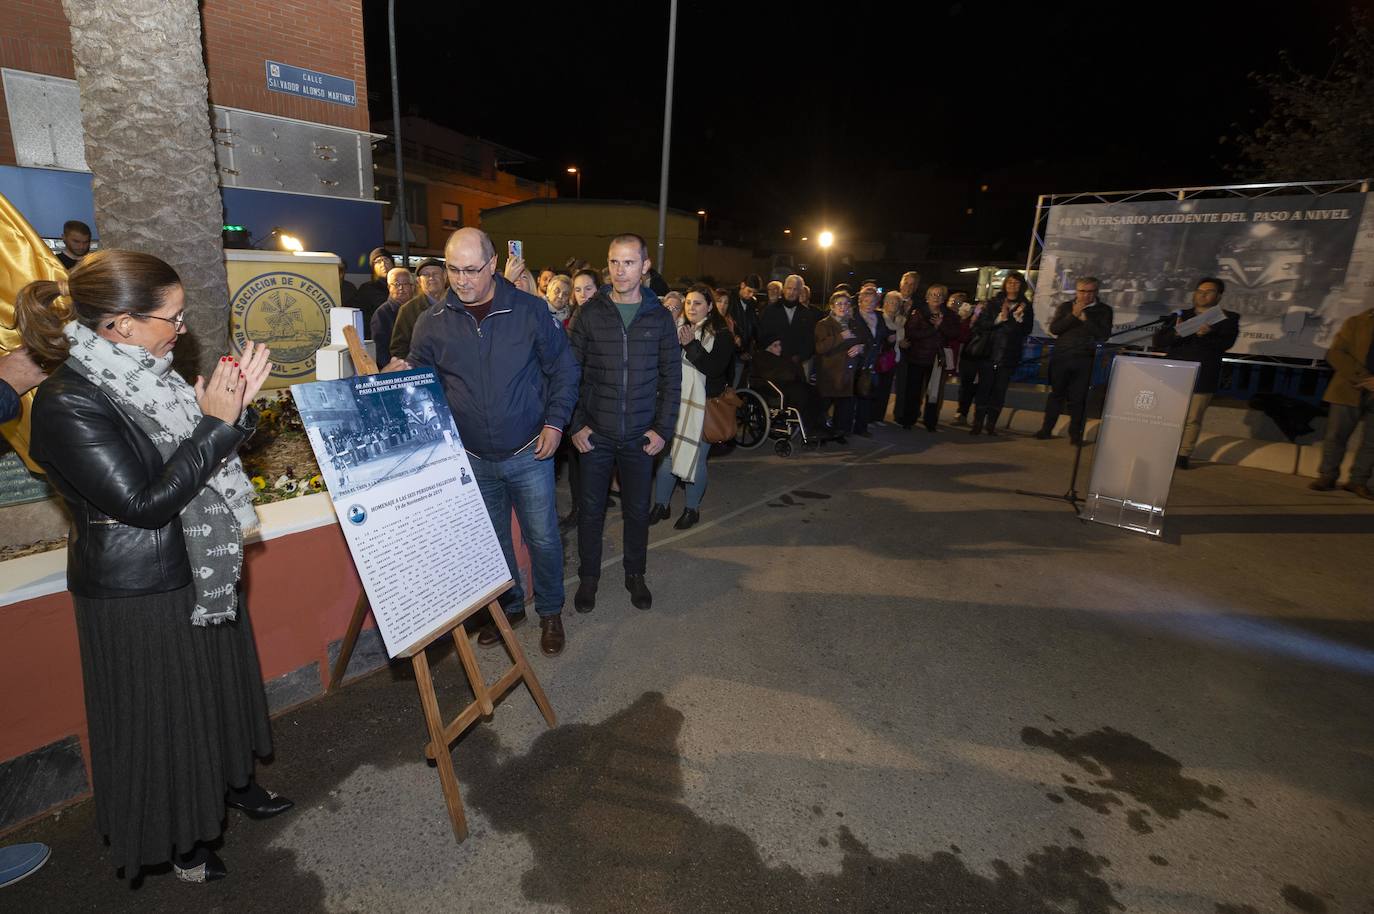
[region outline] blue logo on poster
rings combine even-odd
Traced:
[[[356,504],[349,507],[347,514],[349,522],[355,525],[362,525],[366,520],[368,515],[364,507]]]

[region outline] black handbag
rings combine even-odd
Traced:
[[[984,359],[990,356],[992,345],[992,333],[976,333],[964,347],[961,353],[962,358]]]

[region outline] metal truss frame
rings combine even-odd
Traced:
[[[1318,197],[1330,194],[1352,192],[1369,193],[1374,177],[1353,180],[1219,185],[1138,190],[1044,194],[1038,196],[1025,269],[1027,281],[1034,288],[1033,276],[1037,277],[1043,251],[1050,207],[1057,205],[1097,203],[1110,205],[1120,203],[1147,201],[1182,201],[1201,198],[1232,198],[1253,199],[1271,196],[1304,194]],[[1290,361],[1278,357],[1232,356],[1234,361],[1279,362]]]

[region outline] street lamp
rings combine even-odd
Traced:
[[[824,296],[827,301],[831,291],[831,273],[830,250],[834,242],[834,234],[827,229],[818,235],[818,243],[825,253],[824,282]]]
[[[565,170],[570,174],[575,175],[576,179],[576,195],[579,200],[580,198],[580,188],[581,172],[579,168],[575,166],[570,166]]]
[[[702,218],[702,227],[704,233],[708,225],[708,216],[707,211],[703,209],[700,209],[695,213]]]

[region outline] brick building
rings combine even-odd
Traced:
[[[256,0],[206,0],[201,4],[204,49],[226,224],[244,225],[259,240],[278,227],[301,238],[308,249],[337,252],[354,272],[367,272],[360,259],[383,239],[380,205],[375,199],[367,98],[361,0],[301,0],[290,5]],[[58,238],[65,219],[82,219],[100,230],[94,219],[68,25],[60,0],[0,0],[0,82],[0,189],[45,238]]]
[[[500,166],[532,161],[532,157],[490,141],[465,135],[416,116],[401,117],[402,154],[406,180],[406,210],[412,238],[411,253],[442,255],[442,248],[450,232],[465,226],[480,227],[482,211],[534,199],[557,197],[553,183],[532,181],[501,170]],[[379,145],[376,157],[376,184],[379,197],[385,200],[386,243],[393,248],[401,239],[391,203],[396,197],[395,158],[389,142],[394,126],[389,122],[373,124],[375,131],[389,135],[385,145]]]

